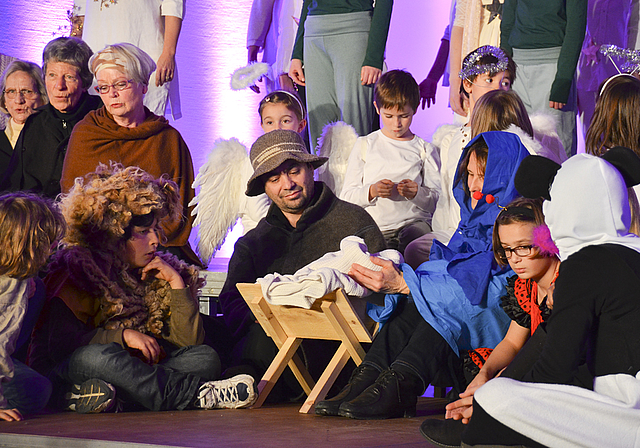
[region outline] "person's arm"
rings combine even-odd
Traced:
[[[361,75],[361,81],[362,85],[366,85],[375,84],[381,75],[384,61],[384,55],[391,17],[393,4],[393,0],[377,0],[373,11],[366,53],[362,64]]]
[[[578,253],[561,263],[558,277],[555,284],[553,313],[547,322],[547,337],[541,355],[530,371],[523,377],[522,381],[561,384],[572,384],[583,358],[585,349],[597,332],[596,309],[602,289],[599,285],[607,285],[609,280],[603,272],[603,265],[595,263],[587,257],[582,257]]]
[[[510,36],[515,23],[515,18],[518,0],[504,0],[502,12],[502,19],[500,25],[500,48],[504,50],[509,56],[513,56],[513,50],[510,44]]]
[[[409,288],[402,274],[394,265],[391,261],[371,256],[371,262],[383,268],[379,271],[373,271],[354,262],[348,274],[351,277],[358,283],[375,292],[379,292],[389,294],[410,294]]]
[[[364,184],[364,179],[365,161],[363,158],[368,143],[366,137],[359,137],[356,142],[350,154],[345,175],[342,189],[340,193],[340,199],[347,201],[365,208],[375,204],[375,200],[369,199],[370,184]]]
[[[440,79],[444,74],[449,56],[450,40],[443,37],[437,54],[432,67],[428,75],[419,85],[421,102],[421,106],[424,111],[426,105],[428,109],[432,104],[435,104],[437,85]]]
[[[398,193],[410,199],[419,208],[432,214],[434,211],[441,192],[440,181],[440,163],[438,150],[432,145],[425,142],[424,147],[424,152],[422,160],[422,183],[418,185],[416,194],[411,198],[403,194],[403,182],[398,183]]]
[[[475,391],[488,381],[493,378],[512,361],[525,344],[529,337],[530,329],[523,327],[512,321],[505,337],[494,349],[484,364],[480,371],[468,386],[464,392],[460,394],[460,399],[446,406],[446,411],[445,418],[452,418],[456,420],[462,420],[466,425],[471,417],[473,412],[472,403]]]
[[[549,98],[551,108],[560,109],[565,105],[568,100],[570,88],[573,81],[585,34],[587,17],[587,0],[567,0],[566,7],[567,20],[564,39],[558,60],[556,76],[552,85]]]
[[[260,49],[264,48],[265,40],[269,30],[272,25],[273,9],[275,0],[253,0],[250,15],[247,33],[248,63],[257,62],[257,55]]]
[[[178,40],[182,24],[182,18],[170,15],[164,15],[164,31],[163,50],[160,56],[156,62],[156,77],[155,82],[156,86],[160,86],[173,79],[175,72],[175,58]]]
[[[311,0],[304,0],[295,41],[291,57],[291,63],[288,75],[294,82],[305,87],[305,81],[303,65],[304,55],[304,26],[308,12],[308,9],[311,3]]]
[[[14,365],[11,355],[13,354],[28,304],[28,281],[15,279],[5,276],[0,276],[0,412],[7,411],[0,418],[4,420],[3,416],[11,419],[12,413],[7,401],[2,392],[2,382],[7,381],[14,375]]]
[[[449,56],[450,71],[449,78],[449,101],[451,109],[456,113],[462,116],[467,116],[467,112],[464,110],[460,93],[461,80],[459,77],[459,73],[461,69],[463,56],[461,55],[462,49],[462,39],[464,29],[461,27],[453,26],[451,32],[451,38]]]

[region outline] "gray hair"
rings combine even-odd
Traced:
[[[138,83],[148,85],[150,76],[156,68],[156,64],[148,54],[136,46],[129,43],[120,43],[107,46],[102,50],[94,54],[89,61],[89,67],[94,76],[97,76],[97,71],[100,71],[101,62],[105,61],[100,57],[109,53],[110,60],[115,56],[123,66],[126,76]]]
[[[22,71],[28,74],[36,84],[38,93],[39,93],[42,100],[45,104],[48,103],[48,98],[46,92],[46,88],[43,80],[41,68],[36,64],[31,62],[20,60],[13,60],[7,67],[0,78],[0,93],[3,92],[6,86],[6,81],[9,76],[16,72]],[[0,112],[9,115],[6,106],[5,94],[0,94]]]
[[[61,62],[70,64],[78,69],[83,89],[86,90],[91,86],[93,78],[88,66],[88,62],[93,53],[90,47],[83,41],[74,37],[59,37],[49,42],[46,46],[43,53],[43,71],[46,77],[47,67],[48,62]]]

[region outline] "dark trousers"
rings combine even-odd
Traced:
[[[77,348],[69,358],[54,369],[54,373],[67,383],[79,384],[90,379],[98,378],[112,384],[120,397],[129,402],[133,402],[153,411],[184,409],[193,403],[197,392],[202,382],[220,378],[220,364],[216,353],[210,346],[200,345],[169,349],[169,344],[163,344],[167,356],[159,363],[151,365],[132,355],[117,343],[109,344],[93,344]]]
[[[436,384],[440,386],[453,386],[457,389],[461,388],[464,382],[462,370],[462,362],[441,335],[429,324],[423,319],[412,300],[401,299],[389,320],[380,330],[366,356],[364,362],[381,370],[389,368],[414,375],[422,380],[424,388],[437,381],[450,384]]]

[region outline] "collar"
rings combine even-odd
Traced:
[[[317,181],[314,184],[314,195],[306,209],[303,212],[295,228],[290,223],[275,203],[272,203],[267,214],[266,221],[273,225],[284,229],[290,232],[296,231],[302,231],[326,215],[336,197],[329,187],[327,187],[323,182]]]

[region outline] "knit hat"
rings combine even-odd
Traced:
[[[250,152],[250,159],[254,172],[247,184],[247,189],[245,194],[248,196],[256,196],[264,192],[264,183],[258,178],[274,170],[287,160],[293,160],[304,163],[311,163],[315,169],[324,164],[329,158],[311,155],[308,150],[301,136],[296,132],[288,130],[276,130],[260,136],[252,146]]]

